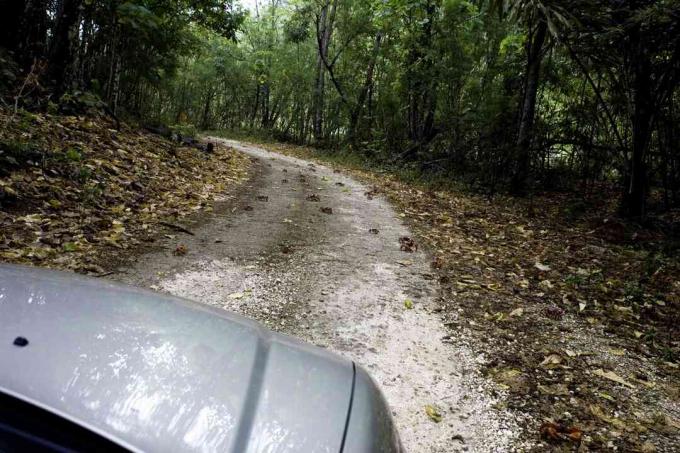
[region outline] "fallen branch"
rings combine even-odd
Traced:
[[[181,232],[185,233],[189,235],[194,236],[195,234],[189,230],[179,225],[167,222],[161,221],[160,220],[159,224],[175,230]]]
[[[96,274],[92,275],[92,277],[99,278],[101,278],[112,275],[116,273],[115,271],[108,271],[110,272],[99,273],[101,274]]]

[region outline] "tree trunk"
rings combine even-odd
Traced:
[[[206,95],[200,126],[202,130],[207,130],[210,126],[209,122],[210,112],[211,103],[215,94],[212,88]]]
[[[59,98],[68,88],[72,71],[73,55],[74,43],[78,37],[77,32],[77,26],[81,0],[61,0],[58,10],[54,32],[50,48],[48,66],[48,81],[53,86],[55,98]]]
[[[269,129],[270,125],[270,90],[269,83],[267,82],[262,85],[262,108],[261,127],[264,129]]]
[[[313,133],[316,141],[321,141],[323,136],[323,120],[324,98],[325,70],[323,60],[323,58],[320,53],[317,58],[316,78],[313,96]],[[325,22],[326,12],[326,8],[324,8],[321,15],[321,20]]]
[[[645,216],[647,179],[646,156],[651,137],[653,112],[654,108],[651,104],[652,94],[651,90],[652,82],[649,56],[639,38],[638,31],[634,30],[631,33],[631,49],[634,55],[631,63],[635,65],[632,71],[634,75],[633,84],[633,110],[632,125],[633,143],[632,154],[629,161],[626,188],[623,196],[621,209],[624,216],[632,218],[639,218]]]
[[[32,66],[36,61],[45,57],[46,53],[47,27],[47,4],[46,0],[28,0],[25,7],[24,16],[21,22],[21,34],[23,38],[20,51],[19,61],[24,71],[28,72]]]
[[[543,47],[547,34],[547,24],[544,20],[540,20],[535,31],[533,38],[528,41],[525,86],[517,138],[516,166],[511,183],[511,191],[515,194],[523,194],[526,189],[527,180],[529,173],[531,154],[530,149],[533,136],[537,95],[540,81],[540,71],[543,54]]]
[[[112,89],[111,109],[115,115],[117,113],[119,101],[120,93],[121,64],[120,55],[115,58],[114,73]]]
[[[251,114],[250,123],[250,129],[254,128],[258,110],[259,110],[260,98],[261,89],[259,81],[256,80],[256,93],[255,100],[253,105],[253,109]]]
[[[323,7],[318,19],[319,23],[317,28],[320,35],[317,37],[320,41],[318,48],[318,53],[315,86],[313,98],[313,131],[315,142],[321,142],[324,140],[324,110],[325,104],[324,100],[325,92],[325,67],[324,60],[328,60],[328,52],[331,40],[336,12],[337,4],[337,0],[334,0]]]
[[[355,107],[352,111],[350,116],[349,135],[349,140],[351,144],[356,138],[357,128],[363,108],[373,83],[373,76],[375,67],[378,57],[380,51],[382,36],[381,32],[378,32],[376,36],[372,53],[367,70],[364,84],[359,94]]]
[[[418,40],[410,50],[407,65],[408,94],[409,98],[408,119],[408,135],[410,140],[416,144],[414,149],[417,150],[430,141],[433,135],[436,106],[436,76],[433,70],[433,62],[431,58],[427,58],[426,53],[432,48],[433,38],[433,24],[435,20],[437,9],[436,4],[428,1],[425,7],[428,20],[422,26]]]

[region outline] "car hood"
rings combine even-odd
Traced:
[[[179,299],[101,281],[41,270],[0,265],[0,390],[54,412],[117,442],[131,450],[158,451],[288,452],[293,451],[340,452],[349,409],[354,373],[353,364],[316,348],[265,330],[257,324],[230,313]],[[13,344],[16,337],[24,337],[30,342],[23,348]]]

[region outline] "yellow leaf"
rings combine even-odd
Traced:
[[[425,407],[425,411],[427,415],[430,419],[436,423],[440,423],[442,420],[442,416],[439,412],[434,406],[430,405],[426,405]]]

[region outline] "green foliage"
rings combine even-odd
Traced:
[[[78,162],[82,160],[82,152],[72,147],[69,147],[64,153],[64,158],[68,161],[74,162]]]
[[[678,123],[671,105],[676,96],[680,56],[671,49],[679,40],[669,35],[677,26],[677,8],[664,4],[640,6],[633,9],[600,10],[593,2],[581,0],[568,9],[561,2],[524,0],[477,2],[466,0],[371,1],[335,0],[328,2],[298,0],[287,4],[260,2],[259,16],[245,18],[238,43],[205,28],[193,27],[186,42],[192,54],[180,58],[176,68],[162,71],[156,87],[140,106],[140,114],[168,124],[189,123],[203,129],[243,130],[283,140],[342,148],[383,165],[400,168],[414,178],[455,178],[478,190],[492,193],[505,188],[520,171],[519,160],[526,159],[529,189],[565,190],[581,182],[625,183],[632,167],[629,158],[636,133],[631,115],[635,92],[624,81],[634,79],[634,56],[616,41],[629,42],[638,26],[646,54],[651,54],[649,82],[665,80],[663,102],[654,107],[670,128],[643,145],[657,147],[660,153],[644,154],[652,167],[650,184],[661,182],[663,172],[667,187],[674,188],[667,198],[680,204],[680,156],[672,151]],[[533,118],[523,118],[530,71],[536,79],[532,88],[535,99]],[[588,206],[570,206],[564,210],[568,217],[578,218]],[[528,142],[518,148],[519,134],[525,124]],[[535,42],[539,28],[547,29],[545,41]],[[615,13],[629,19],[625,27],[612,18]],[[607,71],[613,64],[626,78]]]
[[[180,136],[185,137],[196,137],[198,133],[197,128],[192,124],[178,124],[170,126],[171,132]]]
[[[346,150],[385,166],[398,167],[418,178],[452,178],[489,194],[509,187],[518,192],[573,189],[579,185],[620,184],[625,215],[642,216],[652,189],[663,189],[664,209],[680,205],[680,154],[676,145],[680,130],[677,108],[680,73],[680,6],[675,2],[616,3],[606,8],[591,0],[580,0],[570,3],[542,0],[327,0],[260,1],[258,15],[248,15],[233,0],[160,1],[136,0],[71,0],[80,12],[71,34],[56,33],[63,20],[51,2],[43,12],[43,29],[33,31],[45,41],[17,43],[11,52],[0,51],[0,91],[40,97],[46,108],[74,114],[93,108],[155,124],[194,125],[198,129],[245,131],[289,141]],[[55,97],[43,88],[51,83],[18,57],[23,50],[34,52],[38,62],[59,36],[70,36],[71,62],[62,68],[70,85]],[[565,214],[577,218],[582,212],[576,205]]]

